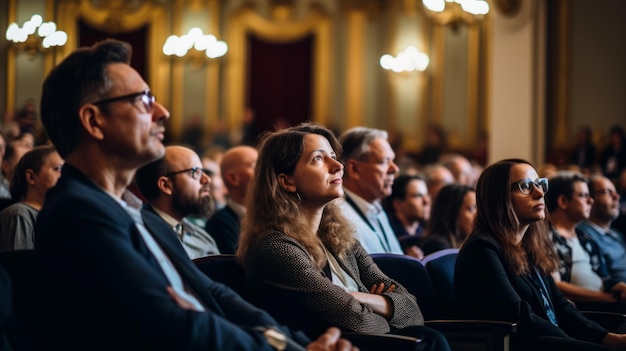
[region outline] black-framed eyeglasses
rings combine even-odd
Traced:
[[[195,167],[187,169],[164,174],[165,177],[168,177],[184,173],[189,173],[194,180],[198,180],[202,177],[201,176],[203,173],[210,177],[212,173],[208,170],[201,167]]]
[[[131,101],[136,99],[139,97],[146,110],[147,114],[148,113],[152,112],[156,98],[150,91],[149,89],[146,89],[141,92],[134,93],[116,97],[109,98],[97,101],[91,104],[98,105],[108,104],[116,101],[129,100]]]
[[[535,188],[540,188],[544,194],[548,192],[549,187],[547,178],[538,178],[535,180],[527,179],[523,179],[519,181],[515,182],[510,185],[512,190],[518,189],[522,194],[531,194]]]

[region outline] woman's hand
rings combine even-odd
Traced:
[[[381,282],[381,283],[377,285],[373,285],[370,289],[370,293],[373,294],[377,294],[379,295],[383,293],[390,292],[394,291],[396,287],[394,283],[386,287],[384,283]]]

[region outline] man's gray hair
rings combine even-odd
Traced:
[[[388,139],[388,135],[387,131],[373,128],[358,126],[360,127],[354,127],[346,131],[340,136],[339,140],[342,145],[343,153],[343,162],[352,159],[362,160],[370,151],[370,144],[377,138],[382,138],[386,140]]]

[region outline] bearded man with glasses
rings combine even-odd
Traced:
[[[148,202],[145,206],[147,210],[156,214],[173,229],[188,255],[192,259],[220,253],[215,240],[211,235],[184,217],[193,216],[209,217],[213,211],[213,203],[210,193],[211,179],[202,167],[199,156],[192,149],[182,146],[167,146],[164,157],[139,169],[135,178],[135,182],[139,191]]]

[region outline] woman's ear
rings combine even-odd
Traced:
[[[283,173],[281,173],[278,177],[278,181],[281,187],[288,192],[293,192],[294,194],[297,190],[292,178]]]
[[[25,178],[27,183],[31,185],[35,185],[35,172],[31,169],[27,169],[25,172]]]

